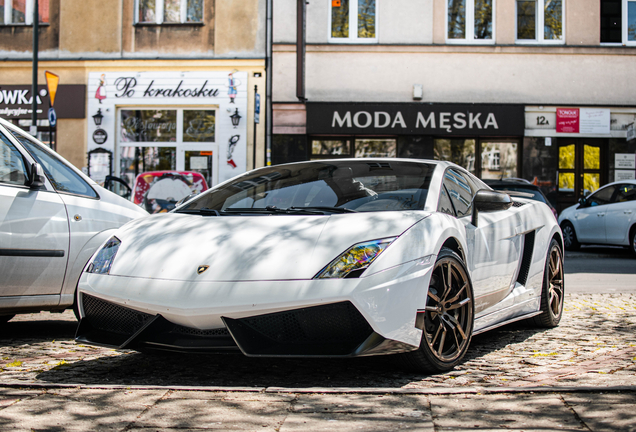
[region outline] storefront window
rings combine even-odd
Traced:
[[[434,144],[434,155],[436,160],[440,160],[449,161],[463,167],[470,172],[474,174],[475,172],[475,149],[476,139],[435,139]]]
[[[522,177],[535,185],[539,186],[553,206],[557,207],[556,173],[559,161],[559,150],[557,145],[551,139],[546,146],[546,140],[543,138],[532,138],[526,137],[523,143],[523,152]]]
[[[311,141],[312,155],[312,159],[319,159],[327,157],[351,157],[351,145],[350,140],[321,140],[315,139]]]
[[[610,182],[636,178],[636,140],[629,141],[619,138],[611,138],[609,141],[609,152],[608,156],[609,168],[609,176],[608,178]]]
[[[515,142],[493,142],[481,141],[481,179],[501,179],[505,178],[516,177],[518,171],[517,167],[518,163],[518,144]]]
[[[216,115],[214,110],[183,110],[183,142],[215,142],[215,131]]]
[[[355,157],[396,157],[396,150],[397,148],[396,139],[355,139]]]
[[[121,167],[120,172],[122,177],[132,186],[137,175],[144,172],[155,171],[176,170],[176,147],[121,147],[120,152],[121,152],[120,159]]]
[[[121,142],[172,142],[176,141],[177,127],[177,110],[120,110],[121,130]]]

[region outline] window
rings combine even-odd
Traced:
[[[636,0],[601,0],[601,43],[613,43],[629,45],[636,45]]]
[[[602,189],[593,194],[586,199],[588,206],[595,206],[609,204],[616,188],[615,186],[609,186]]]
[[[377,42],[377,0],[331,0],[331,14],[329,38],[330,42],[368,43],[373,42]]]
[[[24,185],[26,181],[26,170],[23,158],[19,151],[15,147],[4,135],[0,133],[0,183],[19,185]]]
[[[0,25],[33,25],[33,16],[34,0],[0,0]],[[39,0],[38,8],[39,22],[42,23],[49,23],[49,0]]]
[[[156,24],[175,23],[201,23],[203,19],[203,0],[136,0],[136,23]]]
[[[493,30],[493,21],[494,0],[447,0],[447,42],[452,43],[494,43]]]
[[[617,188],[616,196],[613,202],[617,202],[636,201],[636,185],[632,184],[620,184]]]
[[[469,182],[463,174],[456,170],[452,169],[448,169],[444,176],[443,184],[447,190],[456,213],[457,217],[462,217],[470,215],[472,211],[472,200],[474,194]]]
[[[564,17],[563,10],[563,0],[516,0],[517,24],[517,42],[522,43],[563,43],[563,21]]]
[[[89,184],[78,174],[72,169],[56,157],[55,153],[46,150],[42,147],[21,134],[11,131],[14,136],[26,149],[29,153],[42,167],[47,177],[56,190],[59,192],[79,195],[91,198],[98,198],[98,196]]]
[[[397,140],[394,138],[356,138],[352,139],[348,138],[343,139],[331,138],[323,139],[317,138],[311,140],[311,159],[322,159],[359,157],[396,157],[397,153]]]

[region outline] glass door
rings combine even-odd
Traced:
[[[595,139],[579,139],[563,138],[559,140],[558,191],[559,211],[568,206],[575,204],[579,198],[586,196],[595,191],[604,183],[604,172],[601,167],[603,167],[604,152],[603,140]]]

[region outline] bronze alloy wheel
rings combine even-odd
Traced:
[[[441,372],[450,370],[460,362],[467,350],[472,336],[474,307],[472,286],[464,265],[461,259],[455,252],[444,248],[439,255],[432,274],[427,296],[422,328],[423,332],[422,339],[419,349],[401,356],[403,365],[415,370],[430,372]]]
[[[541,310],[543,313],[533,318],[534,323],[538,326],[550,328],[558,325],[562,316],[564,300],[564,282],[563,255],[558,240],[552,239],[546,260],[544,275],[544,279],[541,298]]]

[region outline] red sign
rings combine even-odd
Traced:
[[[556,113],[556,133],[579,133],[580,115],[579,108],[557,108]]]

